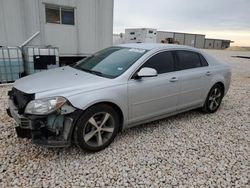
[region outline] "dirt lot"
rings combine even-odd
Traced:
[[[28,187],[66,187],[125,186],[129,187],[134,186],[142,187],[149,186],[161,187],[182,186],[187,187],[198,186],[246,187],[250,187],[250,63],[250,59],[234,58],[230,56],[250,56],[250,52],[205,50],[209,53],[222,60],[229,62],[233,70],[231,87],[218,112],[207,115],[196,110],[127,130],[119,134],[112,145],[99,153],[87,153],[75,147],[58,149],[49,149],[31,144],[29,140],[16,138],[12,120],[4,113],[7,106],[7,91],[11,87],[0,87],[0,187],[11,187],[15,186]]]

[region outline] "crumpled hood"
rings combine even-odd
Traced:
[[[96,89],[104,86],[105,85],[110,85],[111,79],[106,78],[95,75],[79,70],[73,68],[69,66],[65,66],[67,67],[62,67],[41,72],[27,76],[18,80],[14,84],[15,88],[26,93],[33,93],[37,94],[42,93],[46,95],[45,93],[52,96],[55,94],[62,96],[67,95],[67,92],[71,92],[79,90],[86,91]]]

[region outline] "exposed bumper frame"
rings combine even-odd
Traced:
[[[74,126],[79,116],[82,112],[81,110],[77,110],[69,114],[67,114],[63,116],[62,129],[60,133],[58,134],[52,133],[47,129],[46,125],[46,121],[43,120],[47,118],[47,116],[26,116],[18,114],[18,110],[11,99],[9,99],[9,107],[10,108],[6,109],[8,115],[13,118],[16,122],[16,126],[15,127],[17,135],[20,138],[25,138],[32,139],[32,143],[49,147],[66,147],[71,145],[72,143],[72,139]],[[46,126],[38,126],[38,122],[44,121],[45,125]]]

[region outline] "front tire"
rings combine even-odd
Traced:
[[[99,151],[107,147],[114,139],[118,132],[119,126],[119,118],[117,113],[111,106],[103,104],[99,104],[91,107],[85,111],[81,117],[79,119],[76,125],[74,132],[74,138],[76,145],[83,149],[90,151],[95,152]]]
[[[211,89],[209,92],[205,102],[203,106],[202,110],[207,113],[213,113],[217,111],[221,103],[223,96],[223,89],[220,84],[215,84]]]

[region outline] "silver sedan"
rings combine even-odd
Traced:
[[[111,143],[119,131],[143,123],[148,122],[193,109],[199,108],[208,113],[214,113],[219,107],[223,98],[229,89],[231,75],[231,71],[229,66],[220,62],[212,57],[197,49],[179,45],[153,44],[125,44],[117,46],[110,47],[80,61],[73,65],[50,70],[34,74],[20,79],[15,82],[13,88],[9,93],[9,103],[8,114],[16,120],[16,132],[19,137],[31,138],[33,143],[49,146],[69,146],[73,143],[82,148],[91,151],[98,151],[103,149]]]

